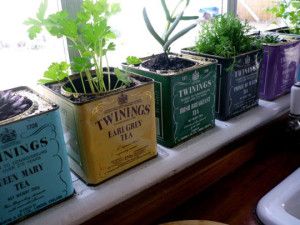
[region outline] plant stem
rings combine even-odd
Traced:
[[[108,59],[106,54],[105,57],[107,67],[108,81],[108,89],[110,92],[111,88],[111,76],[109,64]]]
[[[84,84],[82,72],[80,72],[80,76],[83,89],[85,94],[86,94],[86,89]]]
[[[117,87],[118,82],[119,84],[119,80],[117,80],[116,84],[115,84],[113,89],[116,89]]]
[[[94,84],[93,86],[92,78],[91,74],[89,70],[85,70],[86,76],[88,80],[89,85],[93,94],[95,93]]]
[[[86,75],[90,88],[92,93],[94,94],[95,92],[94,86],[92,81],[92,77],[89,71],[87,70],[85,70]],[[76,45],[79,45],[75,39],[68,37],[68,39]],[[78,52],[81,57],[82,57],[82,54],[79,48],[78,51]],[[84,44],[81,44],[81,46],[84,46]],[[84,88],[85,90],[85,87],[83,83]]]
[[[73,89],[77,94],[78,92],[76,88],[69,76],[68,75],[68,79]]]
[[[99,40],[100,44],[99,45],[98,57],[99,61],[99,68],[98,66],[98,62],[96,65],[96,73],[98,78],[99,86],[100,90],[105,92],[107,91],[106,88],[104,81],[103,66],[102,58],[103,56],[102,46],[103,44],[103,40]],[[94,56],[94,60],[97,60],[96,57],[97,56]]]
[[[106,91],[106,89],[105,85],[103,81],[103,75],[102,70],[103,69],[99,68],[96,56],[93,56],[93,60],[95,61],[95,68],[96,74],[98,81],[98,89],[101,91]]]

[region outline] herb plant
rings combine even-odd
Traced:
[[[196,41],[194,50],[198,52],[230,58],[242,53],[261,48],[261,43],[253,36],[249,36],[248,34],[251,28],[247,22],[241,22],[238,18],[231,14],[225,14],[223,15],[217,15],[214,19],[209,21],[202,24],[197,41]]]
[[[267,10],[269,12],[273,14],[277,17],[279,18],[283,18],[287,25],[291,28],[291,32],[296,34],[300,34],[300,0],[281,0],[277,5]]]
[[[45,73],[43,78],[40,82],[45,83],[53,81],[60,81],[68,77],[73,89],[73,91],[77,92],[76,88],[71,80],[68,76],[70,70],[79,72],[82,86],[83,92],[99,93],[109,91],[117,87],[111,81],[111,71],[107,69],[107,85],[104,81],[104,61],[109,69],[109,62],[107,56],[107,52],[115,50],[114,39],[117,37],[108,24],[108,19],[120,11],[119,4],[109,4],[107,0],[83,0],[81,8],[73,20],[66,11],[62,11],[46,16],[47,0],[43,0],[36,15],[36,18],[30,18],[24,22],[30,26],[28,30],[29,38],[34,39],[44,28],[52,35],[58,38],[64,37],[72,43],[72,47],[79,53],[79,56],[74,58],[71,64],[65,62],[57,63],[53,63]],[[132,81],[123,73],[118,73],[117,78],[121,85],[127,85]],[[95,71],[95,75],[90,71],[93,67]],[[85,83],[86,79],[88,84]]]
[[[284,40],[280,39],[278,35],[274,35],[268,34],[264,36],[261,36],[260,38],[261,42],[267,44],[275,44],[280,42]]]
[[[170,48],[171,44],[195,27],[196,27],[197,24],[195,23],[191,25],[180,31],[171,37],[171,35],[181,20],[194,20],[198,18],[198,16],[184,16],[184,12],[190,2],[190,0],[179,0],[176,5],[172,11],[170,11],[165,1],[166,0],[161,0],[161,4],[163,8],[165,14],[166,20],[166,27],[163,35],[160,36],[155,30],[152,25],[149,18],[145,7],[143,10],[143,15],[145,23],[147,28],[151,34],[159,43],[162,46],[164,53],[168,54],[170,52]],[[178,11],[181,7],[183,4],[183,8],[178,14]]]

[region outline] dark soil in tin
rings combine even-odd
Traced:
[[[11,91],[0,91],[0,121],[2,121],[10,118],[20,114],[24,112],[31,107],[33,103],[32,102],[31,100],[25,97],[16,94]]]
[[[195,63],[189,60],[180,58],[178,57],[168,57],[168,55],[164,53],[157,55],[152,57],[151,59],[146,61],[142,63],[142,66],[152,71],[161,70],[180,70],[191,67],[195,65]]]
[[[66,99],[67,98],[74,103],[78,104],[87,102],[103,96],[109,95],[112,93],[116,93],[120,87],[120,81],[118,86],[117,84],[116,90],[115,88],[110,91],[102,93],[92,94],[92,93],[88,85],[86,85],[87,89],[86,88],[87,94],[82,94],[77,97],[72,96],[68,97],[63,95]],[[62,95],[61,88],[63,85],[68,88],[72,90],[72,87],[69,81],[64,82],[66,83],[60,83],[48,84],[47,86],[53,91],[60,95]],[[73,83],[79,93],[84,93],[82,85],[80,78],[73,79]],[[138,85],[142,82],[147,82],[143,80],[139,81],[135,79],[134,78],[132,83],[125,87],[125,89],[131,88]],[[117,80],[114,74],[113,76],[112,74],[111,79],[112,86],[114,86],[117,81]],[[107,87],[108,83],[107,79],[103,79]],[[88,84],[88,80],[83,81],[87,84]]]

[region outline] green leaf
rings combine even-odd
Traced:
[[[143,10],[143,14],[145,23],[148,30],[155,39],[163,46],[164,44],[164,40],[157,34],[152,25],[148,17],[146,9],[144,8]]]
[[[27,31],[30,39],[32,40],[36,38],[37,36],[42,30],[41,26],[40,26],[36,25],[38,26],[33,26],[29,28],[28,29]]]
[[[117,77],[117,79],[126,85],[130,84],[132,82],[130,78],[127,73],[124,72],[117,68],[116,69],[115,67],[114,72]]]
[[[296,9],[300,9],[300,1],[298,0],[291,0],[291,4],[293,8],[294,7]]]
[[[38,81],[48,83],[51,82],[60,81],[66,78],[69,74],[69,70],[70,66],[69,64],[65,62],[60,62],[62,63],[53,63],[51,64],[46,72],[44,72],[44,77]]]
[[[50,83],[53,81],[50,79],[39,79],[38,82],[38,84],[45,84]]]
[[[128,56],[126,59],[126,63],[129,65],[138,65],[142,63],[142,60],[140,58],[133,56]]]
[[[111,13],[109,14],[113,15],[119,13],[121,10],[120,4],[116,3],[113,3],[111,6]]]
[[[165,38],[165,42],[166,42],[171,34],[175,29],[182,17],[184,12],[181,12],[176,18],[174,22],[173,22],[171,26],[167,31],[164,40]]]
[[[181,20],[194,20],[199,18],[199,16],[182,16]]]
[[[42,21],[43,19],[44,21],[45,14],[48,6],[48,2],[49,1],[45,0],[43,1],[42,1],[39,7],[39,9],[36,15],[37,18]]]
[[[197,26],[197,24],[193,24],[191,25],[186,28],[182,30],[176,34],[170,39],[167,41],[163,47],[165,52],[168,52],[169,50],[170,45],[179,38],[181,37],[191,30]]]
[[[115,43],[111,42],[110,42],[107,47],[107,50],[109,51],[113,51],[117,48],[116,47]]]
[[[86,70],[90,70],[92,66],[91,61],[92,60],[88,57],[74,57],[71,66],[72,71],[81,72],[85,71]]]
[[[34,26],[41,25],[41,22],[39,20],[32,18],[28,18],[28,19],[24,21],[25,26],[26,25],[29,25]]]
[[[166,4],[165,0],[161,0],[161,4],[165,13],[166,18],[170,23],[172,20],[170,13]]]
[[[46,28],[50,34],[59,38],[63,36],[76,39],[77,37],[77,26],[75,21],[69,17],[68,13],[64,11],[61,11],[54,14],[49,15],[49,16],[45,21],[44,26],[45,24]]]

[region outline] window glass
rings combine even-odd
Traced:
[[[3,0],[0,9],[0,24],[1,28],[0,39],[0,60],[2,67],[1,72],[0,90],[22,85],[28,85],[35,84],[37,80],[41,77],[51,62],[58,62],[67,60],[64,48],[64,40],[52,37],[45,31],[34,40],[29,39],[26,31],[28,27],[22,23],[28,18],[35,16],[41,1],[37,0],[33,1],[27,0]],[[162,52],[161,47],[149,33],[144,23],[142,13],[143,7],[146,7],[151,21],[159,34],[163,34],[164,22],[164,13],[161,8],[159,0],[152,1],[146,0],[114,0],[121,4],[122,12],[112,18],[111,25],[118,33],[117,46],[117,50],[109,54],[110,66],[117,66],[126,59],[127,56],[132,55],[143,57]],[[223,0],[211,0],[207,1],[191,0],[190,5],[185,15],[197,15],[201,17],[208,14],[212,16],[223,12]],[[171,50],[173,52],[179,52],[181,48],[193,45],[199,28],[197,27],[173,44]],[[60,0],[48,0],[48,8],[47,13],[52,13],[61,8]],[[191,24],[191,21],[182,21],[175,32]],[[171,0],[167,1],[171,9],[177,1]]]
[[[117,53],[110,57],[113,64],[117,64],[125,59],[128,55],[132,55],[140,57],[143,57],[162,52],[161,46],[159,44],[150,34],[147,29],[144,22],[142,13],[143,7],[146,7],[150,20],[157,33],[162,34],[165,26],[165,17],[159,0],[152,1],[146,0],[132,0],[128,1],[120,1],[122,12],[113,18],[112,25],[118,31],[119,35],[117,49]],[[191,0],[188,8],[185,12],[185,15],[194,15],[203,16],[203,12],[207,12],[214,15],[223,11],[222,0],[211,0],[207,1]],[[191,46],[194,44],[199,28],[197,27],[175,42],[171,47],[171,52],[179,52],[181,48]],[[178,26],[174,32],[179,31],[192,23],[191,21],[182,21]],[[178,1],[171,0],[173,1],[167,1],[168,4],[174,4],[169,6],[169,8],[173,8]]]
[[[63,41],[49,36],[46,32],[42,34],[35,40],[30,40],[27,35],[27,26],[22,23],[29,17],[34,17],[39,7],[40,1],[22,0],[6,0],[1,2],[0,13],[0,25],[1,29],[0,38],[0,62],[1,66],[0,77],[0,90],[22,85],[29,85],[36,82],[37,79],[42,76],[43,73],[48,67],[51,61],[60,61],[65,60]],[[48,2],[48,12],[53,12],[58,10],[58,1],[52,0]]]
[[[283,26],[284,25],[281,20],[274,17],[275,16],[268,12],[267,13],[267,9],[272,7],[276,5],[279,1],[280,0],[236,0],[238,1],[237,10],[237,14],[241,19],[249,21],[251,25],[256,27],[256,29],[261,30],[266,30],[273,29],[279,26]]]

